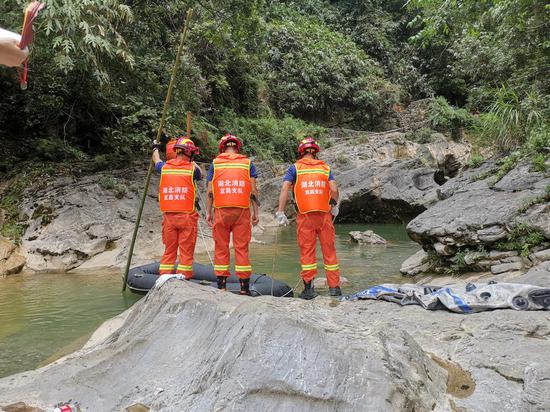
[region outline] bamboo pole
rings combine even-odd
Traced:
[[[193,12],[193,9],[188,10],[178,49],[173,67],[170,81],[164,103],[163,111],[157,132],[156,140],[160,141],[165,120],[171,98],[180,60],[183,50]],[[129,251],[123,281],[122,291],[125,291],[134,248],[138,232],[143,210],[149,187],[152,173],[154,168],[153,162],[151,160],[148,170],[141,200],[137,216]]]
[[[191,139],[191,112],[189,111],[187,111],[186,116],[186,130],[187,134],[186,135],[188,139]]]

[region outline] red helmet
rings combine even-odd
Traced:
[[[320,151],[320,148],[313,137],[307,137],[301,141],[298,147],[298,152],[300,156],[304,155],[306,149],[311,148],[315,149],[317,153],[318,152]]]
[[[229,142],[234,142],[236,146],[236,150],[239,152],[242,146],[240,139],[235,136],[231,134],[227,134],[221,138],[219,142],[219,153],[223,153],[224,152],[226,147]]]
[[[192,140],[188,139],[186,136],[182,136],[177,139],[173,147],[174,150],[179,149],[183,150],[186,155],[190,156],[194,155],[198,155],[200,152],[199,148],[194,144]]]

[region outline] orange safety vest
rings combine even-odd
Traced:
[[[218,208],[230,207],[249,208],[250,204],[251,185],[250,170],[251,161],[244,155],[233,153],[223,153],[214,159],[213,164],[214,170],[212,183],[213,201],[213,207]]]
[[[180,159],[173,159],[167,161],[162,168],[159,189],[159,196],[160,210],[163,212],[174,212],[191,213],[195,211],[195,200],[196,192],[195,183],[193,178],[194,174],[194,166],[191,162]]]
[[[306,213],[319,211],[326,212],[330,212],[330,196],[329,183],[330,167],[320,160],[314,159],[300,159],[295,164],[297,177],[294,186],[294,194],[298,209],[300,213]]]

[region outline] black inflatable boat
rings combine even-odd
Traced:
[[[146,294],[154,285],[159,276],[159,261],[130,269],[127,281],[127,286],[133,293],[142,294]],[[278,297],[293,297],[292,289],[286,284],[280,281],[274,279],[264,274],[252,274],[250,282],[250,290],[253,296],[271,295]],[[192,282],[210,286],[217,287],[217,279],[214,273],[212,266],[208,266],[197,263],[193,263],[193,275]],[[227,280],[227,290],[236,293],[240,292],[240,287],[238,278],[233,273]]]

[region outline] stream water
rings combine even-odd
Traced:
[[[94,275],[86,274],[49,274],[13,276],[0,280],[0,377],[38,367],[81,347],[92,332],[104,321],[120,313],[139,300],[140,296],[121,292],[120,273],[99,273]],[[337,225],[337,248],[342,274],[351,284],[343,288],[344,292],[358,291],[375,284],[402,281],[399,271],[400,263],[419,249],[418,245],[410,240],[402,225]],[[268,244],[251,244],[251,258],[254,272],[271,274],[293,287],[299,282],[299,257],[296,244],[295,227],[269,231],[265,237]],[[361,246],[348,243],[348,231],[372,229],[389,241],[387,246]],[[199,263],[210,263],[207,254],[195,256]],[[325,276],[321,268],[319,276]]]

